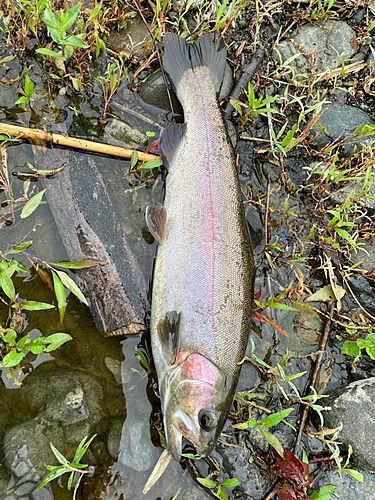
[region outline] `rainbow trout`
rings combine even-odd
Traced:
[[[184,438],[193,444],[200,455],[208,455],[221,431],[235,391],[240,368],[239,363],[244,356],[250,320],[254,273],[253,259],[233,151],[227,136],[217,100],[226,61],[226,50],[221,39],[213,34],[200,37],[196,43],[190,44],[178,36],[169,33],[165,34],[164,67],[175,89],[184,111],[185,123],[170,125],[161,135],[160,148],[164,162],[168,169],[164,204],[147,207],[146,222],[159,244],[155,263],[152,296],[151,331],[153,357],[157,372],[168,449],[176,461],[180,459]]]

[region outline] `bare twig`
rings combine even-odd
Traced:
[[[321,366],[329,335],[332,322],[332,318],[334,309],[334,303],[332,303],[330,307],[329,314],[327,321],[324,328],[323,334],[321,338],[316,356],[314,367],[308,384],[307,394],[311,394],[313,389],[315,389],[317,378],[320,371]],[[310,409],[309,406],[304,406],[301,415],[298,433],[296,439],[294,450],[294,454],[298,455],[297,454],[299,450],[304,427],[306,423]]]
[[[247,86],[254,76],[259,65],[262,61],[264,57],[266,52],[264,48],[258,48],[255,52],[249,64],[244,67],[242,74],[239,80],[235,86],[233,91],[229,99],[239,99],[241,94]],[[234,109],[232,105],[229,100],[224,109],[224,114],[228,117]]]
[[[121,158],[130,159],[135,150],[120,147],[82,139],[76,138],[54,133],[46,132],[43,130],[24,127],[1,123],[0,124],[0,133],[4,133],[13,136],[19,137],[31,141],[42,141],[51,144],[73,148],[104,155],[116,156]],[[139,151],[137,151],[139,161],[149,161],[160,160],[159,156]]]

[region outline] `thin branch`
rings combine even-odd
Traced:
[[[31,141],[42,141],[46,143],[78,149],[89,152],[105,155],[115,156],[127,159],[130,159],[135,150],[120,147],[82,139],[66,136],[60,134],[52,133],[39,129],[35,129],[2,123],[0,123],[0,133],[18,137]],[[160,160],[159,156],[139,151],[137,151],[139,161],[149,161]]]
[[[239,80],[235,86],[230,98],[237,100],[254,76],[259,65],[262,61],[265,56],[266,52],[264,48],[258,48],[253,55],[251,60],[249,64],[244,67],[242,74]],[[233,107],[229,100],[224,109],[224,112],[227,117],[231,114],[234,108]]]
[[[321,366],[327,343],[331,327],[334,308],[334,303],[332,303],[329,312],[329,316],[325,325],[322,337],[321,337],[318,349],[316,353],[316,357],[314,367],[308,384],[307,395],[312,394],[312,389],[315,389],[317,378],[320,371]],[[303,431],[309,414],[310,408],[309,406],[304,406],[301,415],[298,433],[296,439],[295,445],[293,450],[295,455],[299,452]]]

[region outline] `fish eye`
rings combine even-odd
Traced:
[[[216,427],[217,423],[217,418],[215,412],[211,410],[201,410],[199,413],[198,418],[199,424],[202,430],[206,431],[207,432],[211,431]]]

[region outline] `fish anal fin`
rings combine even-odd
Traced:
[[[180,313],[175,311],[171,311],[166,313],[165,317],[158,322],[157,327],[157,331],[159,338],[160,342],[163,347],[164,356],[167,362],[172,365],[175,361],[179,350],[180,344],[179,330],[180,322]]]
[[[158,243],[162,243],[165,231],[167,212],[164,206],[158,203],[146,206],[145,217],[146,223],[149,230],[152,235]]]

